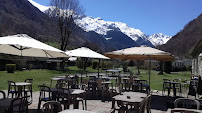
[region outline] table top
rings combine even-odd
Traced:
[[[52,76],[51,80],[57,80],[55,81],[60,80],[63,78],[53,77]]]
[[[23,82],[16,82],[15,85],[18,86],[22,86],[31,85],[31,83]]]
[[[114,69],[109,69],[105,71],[109,72],[120,72],[122,70]]]
[[[87,92],[85,90],[77,89],[70,89],[72,95],[77,95]]]
[[[75,109],[73,110],[68,109],[60,112],[58,113],[95,113],[97,112],[88,111]]]
[[[148,95],[146,93],[134,92],[124,92],[121,94],[129,96],[142,97],[146,97]]]
[[[126,102],[135,103],[139,103],[148,95],[144,93],[134,92],[124,92],[123,95],[119,95],[112,97],[116,100]]]
[[[131,78],[124,77],[120,78],[124,80],[129,80]]]
[[[102,82],[102,84],[111,84],[113,82],[109,81],[106,81]]]
[[[185,110],[191,112],[201,113],[202,111],[202,110],[191,109],[181,108],[176,108],[172,109],[168,109],[166,113],[171,113],[171,110]]]

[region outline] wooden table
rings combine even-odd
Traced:
[[[22,95],[22,90],[23,86],[33,85],[31,83],[23,82],[16,82],[15,84],[18,88],[18,97],[21,97]]]
[[[202,113],[202,110],[189,109],[183,108],[175,108],[173,109],[168,109],[166,113],[181,113],[180,111],[185,111],[183,113]],[[172,112],[172,111],[173,111],[174,112]],[[188,112],[185,112],[186,111]]]
[[[124,77],[120,78],[123,80],[125,88],[126,91],[128,84],[128,83],[130,79],[131,78]]]
[[[175,82],[171,81],[170,83],[172,84],[173,88],[173,95],[175,98],[176,94],[176,85],[180,85],[180,92],[181,90],[181,83],[179,82]]]
[[[123,93],[121,94],[123,95],[118,95],[113,97],[112,100],[112,109],[116,108],[115,107],[115,101],[121,101],[125,103],[132,104],[136,106],[135,109],[136,112],[138,112],[139,108],[139,103],[148,95],[144,93],[134,92],[125,92]]]
[[[106,100],[107,96],[110,96],[111,98],[109,88],[110,83],[113,89],[113,83],[110,81],[105,81],[101,83],[105,86],[104,87],[102,95],[102,102],[104,102]]]
[[[9,108],[10,104],[13,99],[14,98],[6,98],[4,99],[0,99],[0,113],[5,113],[5,110]]]
[[[111,72],[113,77],[114,76],[116,75],[114,74],[118,72],[120,76],[120,74],[121,70],[115,69],[109,69],[105,71],[107,72],[105,73]]]
[[[95,113],[97,112],[88,111],[75,109],[73,110],[68,110],[70,109],[59,112],[60,113]]]
[[[82,95],[85,101],[85,108],[87,109],[86,94],[85,96],[86,91],[85,90],[77,89],[70,89],[71,94],[73,98],[73,107],[74,109],[78,109],[79,108],[79,104],[77,100],[77,96],[78,98],[81,94]]]

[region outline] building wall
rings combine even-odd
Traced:
[[[192,59],[192,74],[197,75],[202,75],[202,57],[199,57]]]

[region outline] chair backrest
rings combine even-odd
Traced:
[[[102,90],[102,79],[97,79],[96,83],[97,81],[97,86],[98,90]]]
[[[10,81],[9,79],[8,84],[8,90],[12,90],[12,89],[16,90],[16,85],[14,81]]]
[[[194,109],[193,106],[197,106],[196,107],[195,109],[199,110],[200,106],[200,102],[198,100],[186,98],[179,98],[175,100],[174,103],[175,107],[177,108],[181,108]]]
[[[25,113],[26,112],[27,113],[28,111],[28,104],[27,100],[28,96],[24,97],[16,98],[12,100],[8,109],[8,113],[15,113],[13,112],[17,113],[15,112],[20,113]]]
[[[41,109],[43,109],[43,113],[57,113],[61,111],[62,111],[62,107],[60,103],[56,101],[48,101],[50,102],[45,102],[47,103],[43,104],[43,108]]]
[[[173,79],[174,82],[181,82],[181,79],[179,78],[177,79]]]
[[[149,109],[147,108],[151,105],[150,104],[151,95],[149,95],[143,99],[140,103],[140,106],[139,113],[143,113]]]
[[[35,80],[33,79],[25,79],[25,82],[30,83],[31,83]]]
[[[50,87],[43,85],[39,85],[38,87],[40,92],[39,99],[46,98],[47,96],[50,100],[51,94]]]
[[[82,82],[87,85],[88,85],[89,80],[87,79],[83,79]]]
[[[6,98],[5,92],[1,90],[0,89],[0,93],[3,95],[1,96],[0,97],[2,97],[2,99]]]
[[[171,86],[170,80],[168,79],[163,79],[163,88],[170,88]]]

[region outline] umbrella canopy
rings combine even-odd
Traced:
[[[20,34],[11,36],[0,37],[0,53],[10,54],[15,55],[21,56],[38,57],[54,58],[61,57],[68,57],[64,52],[58,49],[43,43],[37,40],[36,40],[25,34]]]
[[[64,52],[69,56],[74,57],[86,58],[90,58],[99,59],[99,65],[100,63],[100,59],[109,59],[109,58],[103,55],[93,51],[88,48],[84,47],[82,47],[80,48],[68,51]],[[98,78],[99,76],[99,67],[101,66],[98,66]],[[82,82],[82,78],[81,76],[81,80]],[[83,63],[83,60],[82,61]]]
[[[151,64],[151,60],[166,61],[173,61],[174,59],[174,58],[170,53],[159,50],[154,48],[143,46],[139,47],[135,47],[119,50],[111,52],[106,53],[105,56],[112,58],[117,58],[123,60],[150,60],[149,65],[149,86],[150,84],[150,76]]]
[[[76,49],[64,52],[69,56],[75,57],[88,58],[103,59],[109,59],[109,58],[103,55],[93,51],[88,48],[84,47],[83,47]]]
[[[119,50],[111,52],[106,53],[105,56],[112,58],[117,58],[123,60],[148,60],[150,58],[151,60],[166,61],[173,61],[174,59],[174,58],[170,53],[166,52],[153,48],[149,47],[142,46],[140,47],[135,47]]]

